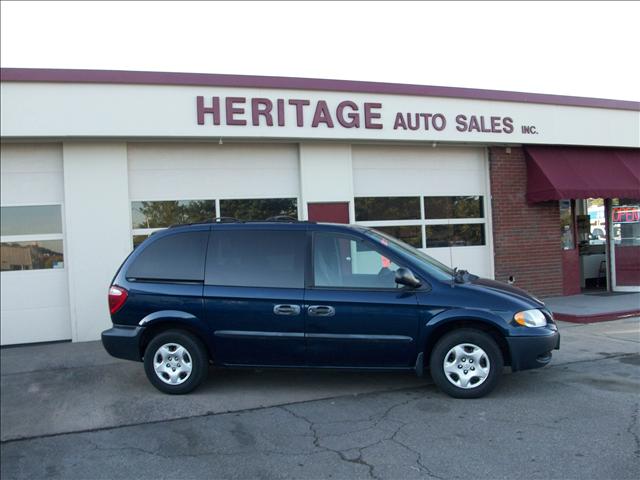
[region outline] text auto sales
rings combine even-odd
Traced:
[[[330,108],[325,100],[312,101],[304,99],[277,99],[275,102],[267,98],[225,97],[209,97],[197,96],[197,124],[202,125],[214,125],[259,126],[263,125],[283,127],[295,121],[297,127],[305,127],[305,115],[314,114],[309,125],[313,128],[321,127],[333,128],[337,125],[346,128],[383,129],[381,103],[369,102],[358,103],[348,100],[342,101],[334,108]],[[458,114],[453,121],[456,130],[462,132],[500,133],[511,134],[514,130],[514,123],[511,117]],[[411,113],[397,112],[394,117],[393,130],[429,130],[442,131],[446,129],[449,122],[443,113]]]

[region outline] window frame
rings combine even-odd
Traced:
[[[51,206],[59,206],[61,219],[61,233],[51,234],[2,235],[0,234],[0,244],[18,242],[30,242],[58,240],[62,241],[62,246],[63,264],[62,268],[52,268],[21,270],[6,270],[0,272],[2,274],[13,274],[31,272],[66,271],[67,250],[65,238],[65,215],[64,204],[61,202],[41,202],[37,203],[18,203],[2,204],[1,207],[28,207]]]
[[[309,230],[310,241],[308,253],[308,281],[304,288],[325,291],[341,290],[339,291],[376,291],[397,292],[406,291],[408,287],[399,285],[393,288],[381,287],[326,286],[319,286],[315,285],[315,254],[316,236],[319,234],[327,234],[348,239],[348,240],[363,241],[371,245],[373,250],[380,253],[375,242],[365,236],[343,232],[319,230]],[[395,263],[400,268],[407,268],[421,281],[422,285],[417,288],[410,289],[416,291],[430,290],[430,283],[424,279],[422,275],[417,272],[413,268],[407,267],[404,259],[400,258],[391,251],[385,251],[383,256]]]
[[[431,248],[470,248],[485,247],[489,245],[488,232],[487,234],[488,216],[488,195],[479,193],[466,195],[464,194],[439,195],[425,194],[412,194],[414,195],[403,194],[402,197],[418,197],[420,200],[420,219],[412,220],[359,221],[355,216],[355,209],[354,212],[354,224],[372,228],[387,227],[417,226],[421,227],[421,246],[415,247],[423,250],[427,250]],[[450,245],[443,247],[429,247],[426,235],[426,227],[433,225],[455,225],[458,224],[484,224],[484,245],[478,245],[458,246]],[[466,196],[477,196],[481,198],[481,203],[483,211],[483,217],[458,218],[430,219],[425,219],[425,197],[464,197]],[[377,195],[362,195],[354,198],[362,198],[374,197]],[[388,198],[394,196],[386,195],[382,195],[378,197]]]

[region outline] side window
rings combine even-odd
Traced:
[[[150,280],[203,281],[204,277],[204,268],[208,231],[178,233],[161,238],[150,244],[144,249],[129,268],[127,272],[127,277],[132,278]]]
[[[395,279],[395,271],[400,267],[379,252],[374,244],[362,239],[330,233],[316,233],[314,239],[314,252],[313,256],[314,274],[314,285],[318,287],[359,288],[398,288]]]
[[[229,230],[218,230],[214,229],[211,234],[207,257],[205,281],[207,285],[282,288],[304,288],[304,272],[306,245],[306,232],[302,231]]]

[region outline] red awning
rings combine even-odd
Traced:
[[[567,199],[602,198],[640,198],[640,149],[526,146],[525,151],[527,159],[527,201],[532,202]]]

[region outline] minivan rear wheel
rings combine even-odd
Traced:
[[[502,374],[504,363],[501,351],[495,340],[485,332],[472,329],[459,329],[444,335],[436,344],[432,351],[429,366],[432,378],[438,387],[447,394],[456,398],[479,398],[491,392],[496,386]]]
[[[150,382],[160,391],[171,394],[183,394],[191,392],[201,384],[207,376],[208,370],[208,355],[201,341],[190,333],[180,330],[168,330],[155,335],[146,347],[144,357],[144,364],[145,372]]]

